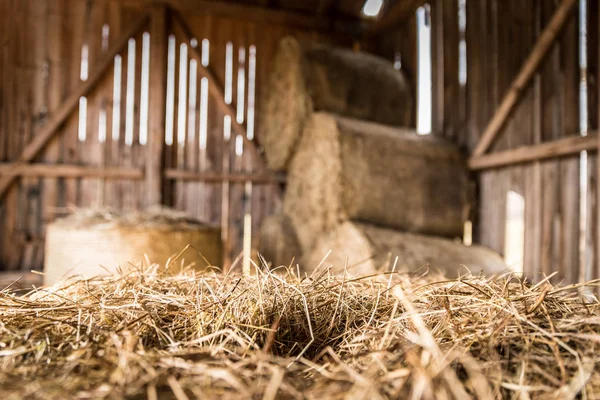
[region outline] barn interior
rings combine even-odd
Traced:
[[[598,0],[0,0],[0,383],[0,393],[17,398],[268,398],[600,398],[599,337],[600,236],[598,138],[600,106]]]

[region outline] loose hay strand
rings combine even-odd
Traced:
[[[230,399],[253,398],[374,398],[390,399],[417,398],[580,398],[600,398],[600,372],[596,366],[600,359],[600,306],[597,300],[585,302],[578,292],[582,285],[556,287],[547,280],[541,285],[531,285],[510,274],[489,278],[467,275],[455,280],[396,273],[357,278],[335,277],[326,271],[303,279],[290,268],[280,268],[277,273],[256,266],[257,276],[185,270],[180,275],[166,276],[155,266],[122,274],[85,280],[74,280],[19,296],[6,290],[0,292],[0,393],[5,398],[117,398],[143,396],[151,398],[209,398]]]

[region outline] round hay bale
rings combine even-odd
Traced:
[[[297,237],[296,231],[289,218],[283,214],[278,214],[266,217],[262,223],[259,235],[259,252],[267,263],[271,263],[271,267],[277,267],[282,265],[286,266],[290,265],[293,261],[297,262],[302,257],[303,252]]]
[[[330,232],[318,238],[314,248],[302,261],[302,265],[309,271],[316,268],[326,254],[332,250],[324,265],[331,266],[333,271],[340,274],[344,272],[344,268],[347,263],[349,273],[362,275],[386,271],[390,269],[396,256],[399,258],[395,271],[412,272],[417,270],[439,272],[452,278],[469,271],[474,274],[481,273],[488,276],[508,271],[503,259],[496,252],[481,246],[466,246],[459,242],[442,238],[396,231],[362,223],[348,221],[339,225]]]
[[[311,249],[316,237],[331,230],[341,222],[349,219],[364,221],[378,225],[413,232],[448,237],[462,236],[463,224],[466,219],[469,201],[469,186],[468,171],[464,157],[456,147],[442,138],[431,136],[417,136],[412,130],[385,126],[378,124],[339,117],[325,113],[315,113],[308,123],[289,168],[286,192],[283,201],[283,209],[294,225],[302,248]]]
[[[220,229],[186,218],[184,214],[163,209],[155,209],[144,212],[119,213],[107,211],[81,210],[67,217],[56,221],[48,226],[46,235],[44,275],[44,284],[48,285],[74,275],[88,277],[121,271],[126,271],[134,267],[148,267],[148,262],[159,265],[158,271],[164,271],[169,261],[169,273],[179,272],[183,267],[191,267],[198,270],[206,268],[210,265],[219,266],[222,260],[222,247]]]
[[[411,87],[402,72],[395,70],[390,62],[369,54],[312,43],[300,43],[292,37],[285,37],[279,44],[270,78],[270,85],[267,90],[261,122],[262,132],[261,142],[264,147],[266,159],[269,167],[275,170],[286,170],[293,154],[306,122],[314,111],[323,111],[349,117],[371,121],[393,126],[410,126],[413,118],[413,103]]]

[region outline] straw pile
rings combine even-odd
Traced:
[[[286,169],[307,122],[314,111],[325,111],[343,116],[372,121],[394,126],[408,126],[412,118],[413,103],[410,85],[401,72],[395,70],[389,62],[368,54],[311,43],[299,43],[296,39],[289,37],[281,41],[274,61],[265,103],[262,127],[262,142],[269,167],[276,170]]]
[[[182,251],[186,246],[190,246],[177,260],[177,265],[170,265],[171,272],[177,271],[184,265],[192,264],[200,270],[212,265],[221,265],[222,246],[219,228],[205,225],[198,221],[190,219],[183,213],[163,208],[153,208],[145,211],[118,212],[111,210],[78,209],[66,218],[60,219],[49,225],[46,234],[44,284],[50,284],[74,274],[90,277],[119,269],[127,270],[132,265],[142,262],[146,264],[155,263],[166,265],[168,260]]]
[[[578,293],[578,286],[560,288],[543,281],[533,286],[510,275],[491,278],[464,276],[459,279],[439,281],[432,277],[394,275],[371,278],[341,279],[321,270],[304,280],[285,270],[277,274],[260,270],[256,276],[248,277],[193,272],[167,277],[152,269],[123,275],[73,282],[34,291],[20,298],[4,291],[0,294],[0,396],[6,399],[104,398],[219,399],[497,399],[504,398],[561,399],[600,398],[600,352],[600,304],[596,301],[585,304]]]
[[[331,231],[341,221],[352,219],[413,232],[426,233],[449,237],[461,236],[468,203],[468,174],[462,154],[453,146],[441,138],[429,136],[418,136],[412,131],[338,117],[323,113],[315,113],[306,127],[298,148],[291,162],[283,205],[283,209],[295,225],[302,248],[311,248],[317,235]]]
[[[488,276],[505,272],[507,268],[502,258],[496,252],[481,246],[466,246],[459,242],[442,238],[415,234],[387,229],[368,224],[347,221],[326,234],[319,237],[313,247],[302,260],[303,265],[318,265],[327,253],[331,252],[326,261],[327,266],[331,265],[335,273],[343,273],[343,268],[347,263],[347,269],[354,273],[368,274],[374,271],[385,271],[389,269],[391,256],[399,258],[395,267],[395,271],[414,271],[424,268],[439,272],[448,277],[454,277],[467,272],[482,273]]]

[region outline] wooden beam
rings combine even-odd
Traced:
[[[165,5],[157,5],[152,8],[150,21],[151,43],[150,55],[151,59],[150,78],[149,102],[148,106],[149,110],[148,123],[149,129],[148,142],[146,148],[146,174],[145,201],[147,206],[158,205],[162,204],[163,180],[162,174],[164,161],[166,98],[167,85],[166,81],[168,52],[167,51],[167,10]]]
[[[483,155],[489,148],[504,125],[521,98],[523,92],[536,72],[564,26],[568,20],[577,3],[577,0],[564,0],[556,10],[552,18],[538,39],[533,49],[516,77],[513,81],[510,88],[483,133],[473,152],[473,156],[477,157]]]
[[[314,14],[270,8],[266,8],[259,5],[244,4],[224,1],[194,0],[167,0],[168,4],[174,9],[186,14],[191,13],[210,15],[256,22],[281,25],[291,28],[301,29],[309,31],[331,32],[336,28],[342,28],[348,32],[361,32],[370,26],[371,22],[361,18],[356,18],[348,16],[340,16],[333,21],[320,18],[314,18]]]
[[[261,154],[258,153],[255,142],[248,139],[247,136],[245,125],[238,123],[236,119],[236,114],[235,103],[228,104],[225,100],[224,95],[224,88],[209,67],[203,66],[201,62],[201,54],[197,46],[195,47],[191,46],[191,42],[194,37],[193,33],[182,18],[177,12],[173,12],[173,18],[180,28],[188,45],[189,53],[192,57],[196,59],[198,71],[200,75],[208,79],[209,94],[214,98],[218,107],[223,114],[230,116],[232,131],[243,137],[245,144],[244,151],[250,151],[255,161],[254,165],[261,169],[266,169],[266,164]]]
[[[320,16],[324,16],[328,14],[334,5],[336,1],[337,0],[320,0],[318,6],[317,11],[317,15]]]
[[[366,32],[369,37],[380,35],[394,28],[401,26],[403,22],[407,21],[409,18],[414,17],[418,8],[425,4],[429,0],[397,0],[388,10],[384,9],[379,17],[376,21]]]
[[[588,271],[592,277],[598,277],[600,274],[600,185],[598,181],[600,178],[600,157],[597,156],[600,155],[600,135],[598,135],[597,148],[598,151],[596,159],[596,199],[595,203],[596,213],[596,237],[595,250],[593,253],[594,261],[590,263],[592,271]],[[596,77],[600,76],[600,51],[596,54],[598,54]],[[597,121],[600,121],[600,101],[598,101],[596,110],[597,116]],[[600,85],[597,85],[597,98],[600,99]],[[600,20],[600,7],[598,7],[598,20]],[[596,33],[600,36],[600,23]]]
[[[65,121],[78,106],[80,97],[84,96],[90,92],[100,80],[108,68],[112,65],[114,57],[126,46],[129,38],[136,35],[145,25],[148,19],[148,15],[144,14],[125,31],[114,43],[96,65],[95,69],[90,73],[87,80],[79,83],[69,96],[66,98],[41,131],[37,134],[33,140],[26,145],[18,159],[18,163],[27,163],[34,159],[44,148],[56,134],[61,126]],[[10,174],[0,178],[0,199],[13,182],[16,176],[15,174]]]
[[[470,158],[468,162],[470,170],[480,170],[500,167],[553,158],[563,157],[577,154],[585,150],[590,152],[596,151],[598,144],[598,136],[597,132],[590,132],[589,136],[571,136],[550,142],[528,146],[524,146],[513,149]]]
[[[94,178],[111,179],[140,180],[144,178],[144,170],[140,168],[118,167],[94,167],[69,164],[40,164],[6,163],[0,163],[0,177],[4,178],[13,178],[18,176],[29,177],[49,177],[56,178],[60,177],[71,178]]]
[[[210,172],[199,172],[174,169],[167,169],[165,172],[165,176],[170,179],[214,183],[230,182],[231,183],[240,183],[251,182],[254,184],[280,184],[286,182],[286,175],[282,173],[232,173]]]

